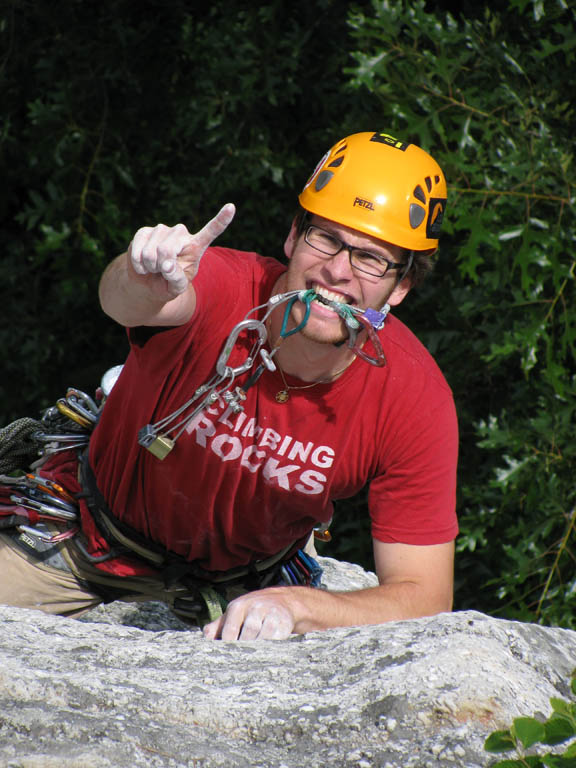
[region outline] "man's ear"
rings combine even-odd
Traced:
[[[388,298],[387,301],[391,306],[398,306],[404,299],[412,287],[412,282],[410,277],[408,274],[402,281],[397,284]]]
[[[297,241],[299,238],[299,234],[297,228],[297,220],[295,217],[292,223],[291,228],[287,237],[284,244],[284,252],[287,259],[290,259]]]

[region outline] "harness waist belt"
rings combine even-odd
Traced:
[[[112,547],[121,548],[122,552],[114,551],[112,555],[124,554],[128,551],[142,558],[156,568],[162,571],[165,581],[169,583],[181,577],[192,577],[203,582],[218,584],[236,581],[252,576],[264,577],[266,573],[287,559],[303,545],[308,536],[286,547],[278,553],[268,558],[250,564],[226,571],[207,571],[192,561],[186,560],[183,556],[149,540],[134,528],[114,517],[97,485],[96,480],[88,459],[88,450],[80,456],[80,478],[86,503],[101,533]]]

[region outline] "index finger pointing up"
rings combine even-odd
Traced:
[[[223,206],[216,216],[209,221],[205,226],[194,235],[195,246],[203,251],[229,226],[235,214],[236,210],[234,204],[228,203]]]

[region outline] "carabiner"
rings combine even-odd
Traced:
[[[312,301],[315,295],[314,291],[310,290],[295,296],[288,302],[284,313],[280,336],[283,339],[301,330],[306,324],[309,318],[311,301]],[[299,325],[290,331],[286,331],[287,324],[293,304],[300,299],[306,305],[306,309],[304,317]]]
[[[386,360],[379,337],[369,320],[362,315],[358,315],[357,318],[366,329],[368,336],[376,351],[376,357],[371,357],[364,352],[361,346],[358,346],[356,339],[354,339],[354,344],[352,347],[353,352],[363,360],[377,367],[382,367],[386,365]]]
[[[49,479],[36,474],[28,473],[25,476],[28,482],[34,486],[39,488],[71,505],[77,505],[77,500],[65,489],[59,484]]]
[[[100,412],[99,408],[95,401],[88,395],[82,391],[71,387],[69,387],[66,393],[66,400],[72,405],[78,404],[92,413],[94,417],[98,417]]]
[[[91,429],[94,425],[92,421],[74,409],[65,399],[62,398],[57,401],[56,406],[59,412],[74,422],[87,429]]]
[[[11,501],[12,501],[19,506],[24,508],[52,518],[53,517],[64,520],[73,521],[77,519],[77,514],[42,502],[25,496],[18,496],[14,494],[10,496]]]
[[[219,376],[224,377],[229,376],[233,378],[243,373],[251,368],[254,362],[253,357],[248,357],[243,364],[235,368],[231,368],[227,363],[240,333],[246,330],[254,330],[258,332],[259,338],[258,348],[266,342],[267,336],[267,331],[265,325],[261,321],[248,319],[239,323],[234,327],[227,340],[220,356],[216,364],[216,370]]]
[[[98,420],[98,415],[94,413],[91,409],[83,404],[73,396],[66,396],[65,401],[69,407],[83,418],[89,420],[92,425],[96,424]]]
[[[88,442],[89,436],[84,433],[79,432],[75,433],[63,433],[59,434],[55,433],[51,434],[45,433],[39,431],[33,433],[32,438],[37,441],[43,443],[55,443],[53,442],[75,444],[78,442]]]
[[[71,528],[58,534],[54,534],[24,525],[20,525],[16,527],[19,532],[48,543],[57,543],[72,537],[78,533],[79,529],[78,527]]]
[[[85,440],[74,443],[70,443],[59,446],[56,444],[50,443],[45,446],[42,450],[42,456],[45,456],[76,449],[83,448],[88,444],[88,435]]]

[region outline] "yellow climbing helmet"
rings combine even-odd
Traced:
[[[351,135],[336,143],[322,159],[299,196],[299,202],[306,211],[415,252],[436,250],[447,199],[447,189],[444,174],[434,159],[417,145],[404,142],[384,133],[361,132]]]

